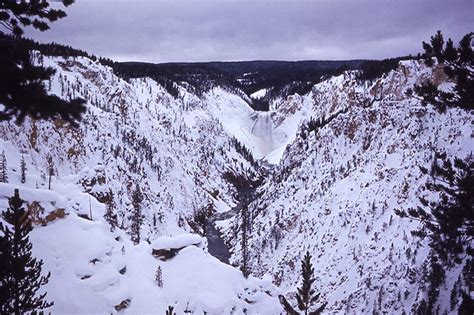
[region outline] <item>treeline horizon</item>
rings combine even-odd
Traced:
[[[339,75],[348,70],[359,70],[359,80],[373,80],[396,68],[400,60],[420,58],[420,54],[416,56],[404,56],[379,60],[373,59],[331,60],[309,60],[293,61],[271,60],[233,61],[185,62],[170,62],[158,63],[134,61],[118,62],[109,58],[99,57],[84,50],[55,42],[47,43],[41,43],[29,38],[20,38],[0,32],[0,41],[12,41],[22,49],[39,51],[46,56],[85,57],[111,67],[116,75],[126,80],[145,77],[150,77],[159,83],[174,97],[178,96],[177,84],[185,82],[193,88],[192,92],[201,95],[213,87],[218,86],[228,87],[243,91],[249,99],[249,105],[256,110],[268,111],[270,101],[278,96],[286,96],[297,93],[301,95],[309,92],[314,85],[329,77]],[[257,99],[250,98],[251,94],[262,89],[268,89],[268,93],[263,98]]]

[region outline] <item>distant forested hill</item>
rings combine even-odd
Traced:
[[[24,49],[37,50],[47,56],[77,57],[82,56],[112,67],[116,75],[125,79],[145,77],[150,77],[165,87],[168,92],[176,97],[178,92],[175,83],[186,82],[193,91],[192,92],[199,95],[216,86],[221,86],[229,89],[240,90],[248,96],[249,105],[258,110],[268,110],[269,104],[275,96],[283,97],[297,93],[301,95],[310,91],[313,85],[328,77],[340,74],[346,70],[361,70],[360,79],[367,80],[372,80],[395,68],[399,60],[412,58],[413,57],[404,57],[379,60],[304,61],[245,61],[223,62],[173,63],[116,62],[107,58],[98,57],[83,50],[56,43],[40,43],[27,38],[18,39],[0,32],[0,41],[14,41]],[[265,94],[259,98],[250,98],[250,95],[265,88]]]

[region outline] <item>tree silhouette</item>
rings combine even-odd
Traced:
[[[155,275],[155,282],[159,287],[163,287],[163,279],[162,270],[160,266],[158,266]]]
[[[439,30],[435,35],[431,37],[430,43],[423,42],[423,48],[425,52],[422,56],[426,65],[433,66],[435,59],[441,67],[442,66],[445,73],[454,84],[454,87],[448,90],[441,90],[431,81],[426,81],[407,91],[407,94],[412,96],[414,92],[424,105],[430,103],[443,113],[447,107],[454,106],[471,110],[474,109],[474,80],[473,76],[474,72],[474,56],[471,44],[474,36],[473,32],[466,34],[461,40],[457,48],[455,48],[452,40],[450,39],[445,43],[442,33]]]
[[[474,200],[474,161],[472,155],[464,160],[455,157],[454,164],[446,155],[437,153],[431,170],[421,167],[422,173],[431,175],[431,180],[426,185],[427,190],[440,196],[437,201],[429,201],[423,197],[420,197],[421,206],[403,211],[395,209],[395,213],[401,217],[407,217],[421,222],[421,227],[411,233],[423,239],[428,238],[431,249],[426,272],[426,279],[428,283],[428,303],[423,305],[429,313],[433,313],[440,289],[446,278],[445,271],[455,266],[473,264],[472,258],[474,253],[473,245],[474,241],[474,212],[473,208]],[[463,299],[469,304],[472,300]],[[465,294],[462,288],[460,291]]]
[[[24,201],[20,198],[18,189],[15,189],[14,196],[9,199],[9,207],[2,215],[7,225],[0,223],[0,230],[3,235],[0,239],[0,314],[14,314],[18,315],[47,308],[54,304],[45,300],[46,293],[36,296],[38,289],[47,283],[51,274],[49,273],[45,276],[41,276],[43,261],[35,259],[32,255],[32,244],[30,243],[28,234],[32,231],[31,223],[23,206]]]
[[[3,150],[1,154],[0,152],[0,183],[8,183],[7,163],[7,161],[6,156],[4,151]]]
[[[76,126],[86,108],[84,100],[78,98],[67,101],[47,93],[44,82],[50,79],[55,72],[53,68],[47,68],[33,64],[30,52],[22,43],[20,37],[24,32],[23,27],[30,26],[44,32],[49,29],[48,22],[53,22],[66,16],[64,11],[49,8],[49,1],[0,1],[0,25],[8,32],[10,32],[16,36],[7,36],[0,32],[0,82],[0,102],[3,106],[0,110],[0,121],[15,118],[18,124],[22,123],[24,119],[28,115],[35,119],[62,119]],[[74,0],[62,0],[65,6],[72,4]]]
[[[168,308],[165,312],[166,315],[176,315],[176,313],[174,311],[174,307],[172,306],[168,306]]]
[[[26,181],[26,173],[27,169],[26,164],[24,157],[24,155],[22,155],[20,164],[21,170],[21,183],[23,183],[23,185]]]
[[[140,232],[141,226],[143,222],[143,217],[141,209],[141,204],[143,200],[143,195],[138,184],[137,184],[135,189],[132,194],[132,201],[133,209],[130,217],[131,221],[131,228],[130,232],[132,241],[136,244],[140,244]]]
[[[302,269],[301,273],[302,277],[302,282],[301,287],[297,288],[297,292],[296,297],[297,299],[298,309],[303,312],[301,314],[310,315],[318,315],[322,313],[326,306],[327,302],[323,304],[315,310],[311,311],[312,306],[318,301],[320,297],[320,293],[316,294],[312,286],[315,280],[313,277],[314,271],[311,262],[311,256],[308,250],[302,261]],[[287,314],[294,315],[300,314],[296,311],[286,299],[283,295],[280,295],[279,298]]]
[[[402,217],[408,217],[421,222],[421,227],[412,233],[421,238],[429,238],[431,247],[442,261],[447,264],[460,263],[462,257],[466,253],[471,256],[474,254],[472,246],[474,239],[474,212],[473,208],[474,200],[474,161],[472,155],[465,160],[455,158],[453,163],[444,153],[437,153],[431,170],[421,167],[422,174],[431,174],[432,180],[426,184],[426,188],[433,193],[438,193],[440,197],[439,201],[429,201],[423,197],[419,198],[421,206],[404,211],[396,210],[396,214]]]
[[[62,18],[66,17],[66,13],[62,10],[58,9],[50,9],[50,1],[40,0],[33,1],[0,1],[0,24],[5,28],[17,36],[22,36],[24,33],[23,27],[30,26],[41,31],[45,31],[49,29],[48,22],[54,22]],[[72,0],[63,0],[62,3],[64,6],[68,6],[75,2]]]
[[[114,198],[114,194],[112,190],[110,189],[109,191],[108,198],[106,202],[106,210],[104,214],[104,219],[109,223],[111,232],[112,230],[113,232],[118,225],[118,220],[117,215],[114,210],[116,206]]]

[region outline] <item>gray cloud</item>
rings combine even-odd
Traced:
[[[68,17],[53,24],[51,30],[44,33],[30,31],[28,35],[38,40],[60,42],[117,60],[135,60],[155,62],[184,61],[277,59],[282,60],[383,58],[419,52],[422,40],[427,40],[437,29],[442,30],[445,35],[457,40],[466,33],[474,30],[472,15],[474,4],[472,0],[289,0],[163,0],[147,1],[77,0],[75,4],[67,9]]]

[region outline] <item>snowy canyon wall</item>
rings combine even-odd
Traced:
[[[178,85],[179,95],[174,97],[154,81],[146,78],[125,81],[114,75],[111,69],[86,58],[44,57],[36,52],[35,62],[56,69],[56,74],[46,84],[50,92],[66,99],[80,97],[87,100],[88,109],[78,129],[74,129],[60,121],[34,121],[28,118],[19,126],[12,122],[0,122],[0,152],[6,152],[8,183],[0,183],[0,209],[5,209],[14,189],[19,188],[21,197],[26,200],[26,206],[33,214],[36,225],[31,237],[35,256],[45,261],[44,270],[52,273],[50,282],[42,289],[48,292],[48,299],[55,302],[51,312],[66,314],[115,314],[117,306],[129,304],[125,311],[132,314],[164,311],[171,304],[179,314],[186,311],[214,314],[251,312],[256,313],[277,313],[281,309],[271,280],[245,279],[239,270],[224,264],[208,254],[206,248],[187,248],[171,261],[163,263],[151,255],[151,243],[158,238],[195,231],[190,224],[195,211],[210,206],[215,211],[224,211],[235,205],[235,188],[222,177],[229,168],[238,173],[258,174],[255,162],[240,150],[235,137],[251,145],[254,111],[238,96],[223,89],[216,88],[199,97]],[[137,185],[143,196],[142,207],[141,243],[135,246],[130,240],[132,197]],[[103,217],[107,204],[111,206],[118,219],[118,228],[112,232]],[[158,265],[162,269],[163,287],[157,286],[154,279]],[[26,183],[21,183],[21,157],[26,161]]]
[[[464,157],[472,151],[472,113],[453,108],[442,114],[405,96],[405,90],[421,80],[433,76],[432,70],[415,61],[403,61],[396,70],[373,82],[360,82],[353,71],[315,85],[310,93],[276,100],[270,112],[254,112],[240,95],[223,88],[213,88],[200,97],[178,84],[179,96],[173,97],[154,81],[147,78],[125,81],[114,75],[111,69],[85,58],[44,57],[36,53],[36,62],[55,68],[58,72],[47,84],[51,92],[65,98],[82,97],[88,101],[88,110],[78,130],[58,121],[47,122],[27,120],[20,127],[12,122],[0,122],[0,150],[7,155],[9,184],[0,184],[0,208],[5,208],[14,188],[20,188],[20,192],[41,218],[58,209],[65,209],[66,219],[37,225],[32,238],[37,255],[45,260],[45,267],[52,272],[52,279],[46,288],[56,305],[52,312],[87,312],[110,313],[119,302],[131,298],[130,313],[161,309],[171,304],[191,312],[270,314],[281,312],[276,295],[282,290],[291,299],[299,278],[300,261],[306,249],[312,253],[316,274],[316,287],[328,303],[327,312],[356,314],[376,312],[410,313],[425,296],[422,276],[427,254],[427,245],[409,234],[418,223],[394,216],[394,209],[406,209],[417,205],[419,196],[427,193],[423,188],[427,179],[417,166],[430,166],[435,150],[445,151],[451,156]],[[237,204],[235,187],[222,176],[230,169],[239,174],[256,177],[267,174],[262,186],[257,191],[258,198],[250,204],[249,263],[252,275],[265,278],[245,280],[237,269],[222,264],[202,250],[188,249],[172,263],[162,266],[165,284],[164,289],[155,288],[153,276],[157,263],[150,255],[150,243],[158,237],[194,231],[188,222],[194,211],[210,204],[217,213],[227,211]],[[142,244],[134,247],[125,231],[129,231],[133,189],[138,185],[143,194]],[[232,251],[231,264],[241,265],[240,215],[232,219],[219,224]],[[112,233],[103,219],[106,203],[113,199],[120,227]],[[462,270],[451,270],[450,284],[441,295],[441,311],[450,311],[450,291]],[[26,183],[20,184],[20,162],[22,154],[28,167]],[[249,149],[258,162],[239,150],[235,139]],[[75,300],[71,295],[62,296],[64,283],[68,283],[69,292],[80,292]],[[311,120],[320,123],[316,130],[307,127]],[[217,271],[221,280],[210,281]],[[125,275],[116,275],[126,266]],[[90,265],[96,257],[101,263]],[[60,241],[50,241],[59,235]]]
[[[296,134],[295,138],[289,137],[288,145],[272,157],[276,161],[281,157],[272,174],[259,190],[260,197],[250,204],[249,263],[252,273],[258,275],[272,275],[274,283],[293,293],[299,281],[300,263],[307,249],[313,256],[317,290],[322,293],[322,299],[329,302],[327,309],[329,313],[359,314],[372,313],[412,313],[426,296],[426,284],[423,273],[429,248],[426,243],[410,234],[419,224],[409,219],[401,219],[394,214],[394,209],[406,210],[419,204],[418,196],[435,197],[427,195],[424,185],[428,177],[420,172],[419,166],[430,168],[435,152],[446,152],[448,156],[464,158],[473,151],[472,125],[473,114],[455,107],[441,114],[431,107],[422,106],[418,100],[405,96],[405,91],[425,79],[434,77],[431,69],[416,61],[403,61],[396,70],[373,82],[359,82],[353,73],[347,73],[315,85],[310,93],[303,96],[295,95],[281,102],[272,114],[275,138]],[[461,300],[450,301],[454,282],[463,278],[461,269],[448,270],[448,285],[440,290],[439,312],[450,312]],[[226,228],[228,240],[233,246],[233,262],[241,261],[240,216]],[[309,128],[310,117],[321,124],[314,129]]]

